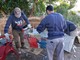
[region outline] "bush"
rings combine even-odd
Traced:
[[[64,2],[62,3],[58,6],[54,7],[55,11],[62,14],[63,16],[64,14],[65,19],[68,13],[68,10],[70,6],[68,3]]]
[[[80,25],[80,15],[79,17],[76,13],[75,15],[75,12],[72,12],[72,11],[68,13],[66,18],[71,21],[75,23],[79,28]]]
[[[1,4],[1,10],[5,12],[7,14],[11,13],[15,7],[21,7],[19,8],[23,9],[23,12],[24,10],[27,14],[29,10],[29,5],[27,1],[28,0],[8,0],[4,2],[2,1],[0,2]]]

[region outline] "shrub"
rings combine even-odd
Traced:
[[[76,13],[75,15],[75,12],[72,12],[72,11],[68,13],[66,18],[71,21],[75,23],[79,28],[80,25],[80,15],[79,17]]]

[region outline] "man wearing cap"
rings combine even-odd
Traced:
[[[36,29],[38,32],[39,33],[43,32],[45,29],[46,27],[48,32],[48,37],[46,43],[47,41],[46,49],[47,47],[47,52],[49,60],[53,60],[53,56],[55,49],[56,51],[57,55],[56,53],[57,57],[57,60],[64,60],[64,49],[63,51],[64,43],[63,42],[64,38],[63,40],[64,32],[64,31],[66,28],[67,27],[66,22],[64,19],[64,18],[61,14],[57,13],[56,14],[53,10],[53,6],[49,5],[46,7],[46,11],[48,15],[43,19]]]
[[[28,28],[31,28],[31,26],[26,16],[21,10],[19,7],[16,7],[9,17],[7,21],[5,26],[4,31],[5,34],[4,34],[7,39],[9,39],[9,36],[8,31],[10,24],[12,28],[12,32],[14,39],[14,43],[15,41],[16,48],[18,48],[22,47],[23,49],[24,45],[24,41],[22,29],[23,29],[23,23],[24,25],[23,21],[25,21],[26,25],[27,23]],[[21,47],[18,41],[19,39],[20,36]]]

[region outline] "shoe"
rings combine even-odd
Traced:
[[[24,43],[25,42],[21,42],[21,48],[23,49],[27,49],[27,48]]]
[[[18,53],[21,54],[22,53],[20,48],[18,48]]]
[[[23,46],[22,45],[21,49],[27,49],[27,47]]]

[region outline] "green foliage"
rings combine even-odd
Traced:
[[[68,14],[70,13],[72,15],[76,15],[76,12],[72,11],[71,10]]]
[[[30,1],[26,0],[8,0],[5,2],[3,2],[0,0],[0,2],[1,6],[0,4],[1,10],[2,10],[7,14],[12,12],[15,7],[19,7],[24,10],[22,11],[26,11],[24,12],[27,13],[28,16],[29,14],[31,11],[30,12],[31,7],[30,6],[32,3],[35,4],[34,8],[34,15],[38,15],[37,16],[42,14],[45,10],[45,5],[43,1],[44,0],[39,0],[37,1],[39,2],[35,3],[35,0],[28,0]]]
[[[53,2],[55,3],[56,2],[60,2],[61,3],[60,6],[55,6],[57,7],[54,6],[54,7],[55,11],[60,13],[64,15],[65,16],[67,16],[68,10],[73,7],[76,1],[77,0],[6,0],[4,1],[5,0],[0,0],[0,10],[3,10],[6,14],[11,13],[14,8],[17,7],[19,7],[24,10],[22,11],[25,11],[25,14],[26,12],[28,16],[29,14],[29,12],[33,12],[29,10],[31,9],[30,5],[31,7],[31,3],[32,5],[33,3],[32,8],[34,4],[35,5],[34,8],[34,12],[32,13],[36,16],[39,16],[43,14],[45,11],[45,5],[49,4],[53,4],[54,5]],[[70,3],[71,4],[66,3],[69,1]],[[36,1],[38,2],[36,3],[35,1]]]
[[[62,15],[66,16],[68,12],[69,6],[69,4],[65,3],[61,3],[59,6],[55,7],[55,11],[62,14]]]
[[[25,11],[27,13],[29,9],[28,5],[29,7],[29,5],[27,1],[28,0],[7,0],[5,3],[4,1],[1,7],[2,10],[7,14],[7,13],[11,13],[15,7],[19,7]]]
[[[70,1],[70,5],[69,9],[73,8],[74,7],[76,2],[78,1],[76,0],[67,0]]]
[[[59,2],[65,2],[69,4],[70,5],[69,8],[70,9],[74,7],[77,0],[59,0]]]
[[[43,1],[44,0],[39,0],[35,7],[35,10],[34,15],[38,16],[42,15],[45,11],[45,5]]]
[[[80,13],[80,10],[77,12]]]
[[[68,10],[72,8],[74,5],[76,1],[77,0],[64,0],[66,1],[62,0],[58,0],[62,3],[58,6],[54,6],[55,11],[62,14],[62,16],[63,14],[65,18],[73,22],[78,26],[80,26],[80,21],[79,23],[80,19],[80,16],[76,15],[77,14],[73,11],[68,12]],[[69,1],[70,1],[70,4],[66,2]]]
[[[0,8],[1,10],[2,2],[2,1],[0,0]]]
[[[71,11],[72,12],[69,12],[66,18],[71,21],[73,22],[78,26],[80,26],[80,16],[79,16],[75,14]]]

